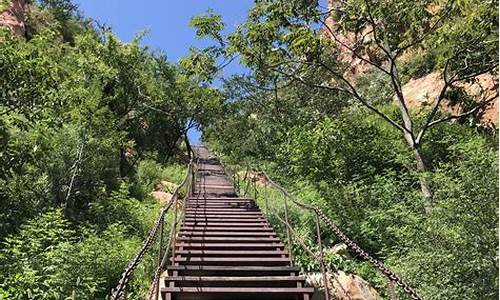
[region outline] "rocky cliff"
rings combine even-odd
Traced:
[[[11,30],[14,34],[19,35],[24,35],[25,33],[26,1],[24,0],[13,0],[9,2],[8,7],[4,11],[0,13],[0,26],[6,27]]]
[[[353,54],[352,49],[361,38],[365,42],[372,38],[370,33],[347,34],[345,35],[340,34],[334,30],[335,24],[334,18],[330,16],[325,22],[322,34],[327,37],[335,40],[341,53],[340,59],[348,64],[350,67],[344,75],[348,78],[355,77],[366,73],[373,67],[364,60],[368,60],[378,65],[383,65],[384,61],[377,53],[374,49],[364,49],[364,53],[360,53],[361,58]],[[412,79],[403,86],[403,93],[409,108],[416,109],[423,109],[430,106],[438,96],[440,91],[444,84],[439,72],[434,72],[418,78]],[[499,82],[497,74],[484,74],[472,79],[473,83],[463,84],[459,84],[455,87],[461,88],[472,101],[480,102],[494,96],[498,93]],[[479,110],[478,114],[480,125],[490,127],[498,127],[499,121],[499,101],[498,95]],[[441,109],[446,112],[456,114],[462,112],[462,106],[453,103],[450,99],[442,102]],[[332,12],[335,8],[337,0],[328,0],[328,9]],[[407,53],[403,55],[405,60],[412,59],[411,54]]]
[[[472,83],[461,84],[457,84],[457,87],[462,88],[465,93],[474,101],[479,102],[495,97],[494,99],[478,111],[478,115],[481,125],[489,127],[496,127],[499,123],[499,99],[495,96],[499,88],[497,76],[492,74],[483,74],[476,77]],[[444,83],[439,72],[433,72],[422,77],[411,80],[403,86],[403,93],[407,102],[408,107],[419,109],[431,106],[434,101],[439,95]],[[453,103],[450,99],[442,102],[441,109],[449,114],[457,114],[462,112],[462,107]]]

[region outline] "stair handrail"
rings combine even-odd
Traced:
[[[267,189],[267,181],[273,187],[280,191],[284,195],[285,203],[285,221],[276,213],[276,218],[286,226],[288,243],[290,245],[291,237],[293,229],[288,220],[288,214],[287,199],[290,199],[293,203],[302,208],[313,212],[315,216],[316,228],[320,255],[319,260],[320,265],[325,287],[325,298],[329,300],[329,288],[326,273],[327,266],[325,264],[319,224],[321,220],[335,236],[340,240],[359,257],[373,265],[378,270],[386,277],[389,283],[389,289],[392,289],[393,283],[397,284],[411,299],[418,300],[423,300],[423,297],[402,278],[383,263],[376,259],[345,234],[327,215],[323,210],[315,205],[305,203],[292,194],[286,189],[271,179],[265,171],[259,171],[255,168],[248,167],[244,177],[249,178],[248,173],[251,169],[255,174],[264,175],[266,182],[266,191]],[[239,174],[231,171],[234,178],[236,175],[238,184],[237,190],[240,191]],[[256,180],[252,180],[251,183],[254,184],[255,200],[257,200]],[[309,254],[312,254],[302,241],[298,241]],[[267,204],[267,197],[266,200],[266,213],[268,213]],[[290,247],[290,255],[292,255]],[[233,183],[237,182],[233,180]]]
[[[177,227],[181,218],[177,218],[178,207],[180,203],[179,194],[182,189],[186,187],[185,199],[192,194],[194,189],[197,158],[193,156],[188,165],[185,177],[181,183],[177,186],[169,200],[165,203],[148,234],[137,254],[131,259],[125,270],[121,275],[118,283],[111,293],[111,300],[123,300],[127,299],[127,292],[128,284],[134,272],[157,238],[160,237],[157,264],[153,277],[153,282],[148,293],[147,299],[158,299],[159,291],[159,280],[161,272],[165,263],[168,258],[169,250],[173,244],[177,231]],[[163,236],[165,217],[173,205],[175,217],[172,223],[172,228],[170,232],[168,242],[164,243]],[[164,244],[169,244],[166,248]],[[183,213],[185,206],[183,204]]]
[[[265,171],[262,171],[257,173],[264,175],[265,179],[273,186],[278,189],[288,197],[295,204],[303,208],[314,211],[317,217],[323,221],[334,234],[338,238],[345,244],[358,256],[369,262],[383,274],[392,282],[396,283],[399,287],[413,299],[418,300],[423,300],[423,297],[418,294],[416,290],[412,288],[409,284],[393,271],[382,262],[376,259],[345,234],[324,212],[323,210],[315,205],[304,203],[270,178]]]

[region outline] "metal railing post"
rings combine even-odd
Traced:
[[[268,184],[266,179],[265,184],[265,191],[264,189],[265,193],[264,192],[265,205],[266,215],[269,215],[269,211],[268,198]]]
[[[252,180],[254,191],[254,198],[256,202],[257,200],[257,178],[254,177]]]
[[[241,195],[240,179],[240,175],[239,174],[235,175],[237,176],[237,187],[238,195]]]
[[[288,227],[291,227],[289,220],[288,206],[288,202],[287,200],[288,196],[284,193],[283,192],[284,198],[285,217],[285,221],[288,225],[287,227],[286,225],[287,232],[286,230],[287,237],[287,241],[289,253],[290,260],[293,261],[293,254],[292,245],[290,228]]]
[[[159,242],[158,259],[157,268],[161,268],[163,256],[163,243],[164,227],[165,215],[162,215],[160,222],[159,235]],[[159,276],[157,280],[154,284],[156,285],[155,293],[156,291],[156,297],[154,298],[158,299],[159,289]]]
[[[245,189],[244,196],[247,196],[248,195],[248,191],[250,184],[248,183],[249,175],[249,167],[247,167],[244,179],[243,178],[244,183],[246,180],[247,184],[245,184]]]
[[[320,220],[318,215],[316,211],[315,213],[315,223],[316,229],[317,239],[319,250],[320,260],[319,258],[320,264],[320,266],[323,277],[325,289],[325,300],[329,300],[330,298],[328,279],[328,276],[327,276],[325,263],[323,250],[322,243],[320,225]]]
[[[171,252],[172,250],[172,262],[171,262],[174,266],[176,255],[175,247],[176,248],[175,242],[175,238],[177,231],[176,232],[177,225],[178,219],[177,221],[178,209],[178,197],[176,194],[175,198],[176,196],[174,203],[174,218],[172,224],[172,235],[171,239],[173,240],[172,247]]]

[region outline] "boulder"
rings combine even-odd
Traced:
[[[159,202],[161,203],[165,203],[171,199],[172,195],[172,194],[167,192],[161,191],[154,191],[150,193],[151,196]]]
[[[156,186],[155,190],[159,190],[169,192],[169,193],[173,193],[178,186],[177,184],[167,181],[163,180]]]
[[[376,290],[364,279],[356,275],[350,274],[340,271],[333,273],[327,273],[328,280],[328,284],[330,291],[330,295],[333,299],[342,300],[381,300],[382,298]],[[323,275],[320,273],[314,273],[306,275],[306,280],[307,284],[315,288],[315,292],[311,300],[321,300],[325,299],[324,292],[324,284]]]
[[[240,177],[240,181],[241,180],[245,179],[245,174],[249,180],[256,183],[257,186],[262,186],[260,187],[266,186],[270,187],[270,184],[265,175],[262,173],[251,170],[247,172],[245,171],[240,171],[236,174]]]

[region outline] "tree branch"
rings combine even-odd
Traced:
[[[362,105],[366,107],[370,110],[374,112],[388,122],[393,126],[404,133],[408,133],[412,134],[412,132],[406,127],[397,123],[388,116],[380,111],[376,107],[372,105],[358,93],[356,89],[353,84],[348,81],[343,75],[341,75],[334,71],[321,61],[320,60],[320,65],[327,69],[330,73],[338,78],[342,81],[348,86],[350,90],[350,94],[359,101]]]
[[[371,12],[371,5],[369,4],[369,0],[364,0],[365,4],[367,8],[368,18],[369,16],[369,21],[371,24],[373,31],[374,36],[374,40],[378,47],[386,54],[388,58],[392,59],[392,55],[389,51],[391,50],[389,49],[387,49],[380,44],[378,35],[377,30],[377,25]]]
[[[476,106],[472,109],[466,112],[456,115],[451,115],[434,121],[429,124],[428,127],[429,128],[435,125],[455,119],[458,119],[463,118],[469,116],[473,114],[493,101],[498,98],[499,94],[497,89],[496,94],[488,99],[483,101]]]
[[[499,67],[499,63],[496,61],[494,61],[488,68],[477,71],[477,72],[462,76],[463,77],[455,77],[459,74],[458,73],[453,76],[450,82],[453,83],[470,79],[478,76],[492,71]],[[461,69],[465,71],[468,67]]]
[[[390,75],[390,73],[381,66],[365,58],[356,52],[356,50],[346,44],[336,37],[336,35],[330,27],[322,20],[320,20],[320,21],[329,32],[331,36],[335,39],[335,41],[339,43],[339,44],[347,49],[358,58],[364,62],[365,62],[371,65],[388,75]],[[364,41],[364,36],[363,39]]]
[[[456,73],[452,78],[448,79],[447,72],[448,72],[449,64],[452,58],[447,60],[447,61],[443,70],[442,74],[444,85],[440,92],[439,96],[436,100],[432,109],[420,131],[416,139],[416,144],[420,144],[426,132],[431,126],[453,119],[461,118],[472,114],[483,106],[482,104],[478,104],[478,106],[469,112],[454,116],[450,116],[433,122],[433,120],[438,111],[441,104],[445,97],[448,88],[452,87],[454,83],[468,79],[473,78],[486,73],[490,72],[498,67],[498,63],[496,63],[490,67],[472,74],[459,78],[456,77]],[[482,103],[486,102],[488,103],[493,101],[489,99],[481,102]],[[498,89],[497,93],[495,97],[498,97]]]
[[[428,30],[419,38],[418,38],[409,44],[401,48],[396,51],[395,57],[399,57],[404,51],[422,42],[432,33],[439,27],[441,23],[445,18],[449,16],[449,15],[452,10],[452,6],[449,5],[450,1],[448,1],[446,5],[448,7],[443,15],[441,15],[437,21],[431,26],[429,30]]]
[[[335,72],[330,68],[323,63],[321,63],[321,66],[328,70],[333,75],[338,78],[342,80],[348,86],[350,90],[347,90],[342,88],[334,87],[327,85],[321,85],[305,81],[304,79],[293,74],[289,74],[285,72],[281,71],[276,71],[285,76],[293,78],[298,81],[307,86],[323,89],[326,89],[331,91],[335,91],[347,94],[355,98],[364,106],[381,117],[397,129],[402,132],[410,132],[407,128],[399,124],[395,121],[372,105],[361,96],[357,92],[354,86],[346,79],[341,75]]]

